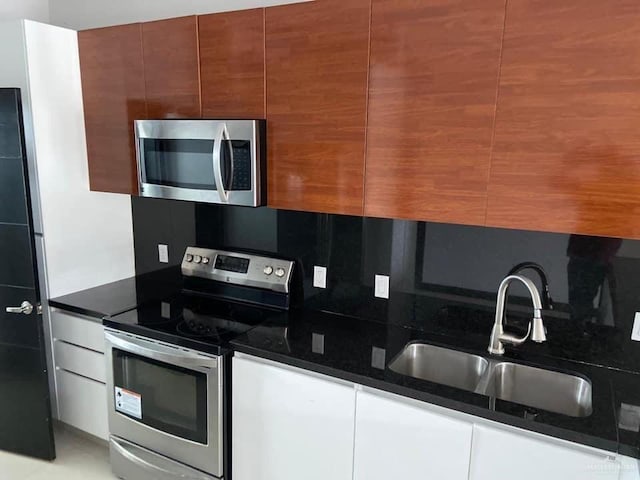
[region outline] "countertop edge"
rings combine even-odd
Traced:
[[[89,321],[93,321],[101,323],[103,319],[109,317],[111,314],[106,313],[79,307],[72,305],[49,300],[48,303],[49,306],[63,311],[81,315],[89,318],[86,319]]]

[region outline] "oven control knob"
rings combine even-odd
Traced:
[[[202,264],[209,264],[210,259],[207,257],[202,257]]]
[[[273,267],[271,266],[265,266],[263,270],[263,273],[266,275],[271,275],[273,272]]]
[[[285,273],[285,270],[282,268],[277,268],[275,272],[275,275],[278,277],[284,277]]]
[[[187,254],[186,257],[186,261],[188,262],[192,262],[193,260],[193,255],[191,254]]]
[[[195,255],[194,258],[194,262],[198,264],[201,263],[202,259],[203,258],[199,255]]]

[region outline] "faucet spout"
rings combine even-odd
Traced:
[[[540,294],[536,286],[532,280],[523,275],[508,275],[501,283],[498,290],[495,321],[492,331],[488,350],[491,354],[500,355],[504,354],[504,344],[518,345],[522,344],[530,337],[534,342],[541,343],[546,341],[546,335],[542,317],[542,302]],[[514,281],[522,283],[527,289],[531,298],[534,310],[533,318],[530,322],[527,334],[523,337],[518,337],[504,331],[504,324],[507,294],[509,287]]]

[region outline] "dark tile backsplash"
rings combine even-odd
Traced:
[[[142,273],[165,267],[159,263],[157,244],[169,244],[170,263],[179,264],[186,246],[260,250],[298,259],[303,267],[306,307],[449,335],[475,335],[488,341],[494,319],[496,291],[502,279],[514,265],[527,261],[539,263],[546,271],[555,309],[544,314],[549,341],[540,345],[529,342],[521,347],[542,354],[640,372],[640,343],[630,340],[635,312],[640,309],[640,241],[407,221],[213,205],[132,197],[137,272]],[[531,306],[523,288],[515,284],[511,290],[508,328],[517,331],[525,328]],[[390,275],[391,292],[389,300],[375,298],[373,292],[375,274]],[[327,290],[313,288],[313,265],[327,266]],[[530,270],[525,272],[540,286],[539,276]]]

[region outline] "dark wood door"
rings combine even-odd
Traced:
[[[121,26],[81,31],[78,35],[88,156],[90,190],[131,194],[137,194],[138,188],[133,129],[133,120],[146,118],[146,110],[142,42],[142,28],[139,23]]]
[[[198,63],[198,37],[196,16],[190,16],[165,20],[143,23],[142,28],[145,85],[148,119],[174,118],[199,118],[201,113],[199,68]]]
[[[277,208],[361,215],[363,211],[363,187],[369,40],[370,0],[317,0],[313,2],[266,8],[267,113],[268,147],[268,205]]]
[[[640,61],[640,9],[637,0],[572,0],[557,2],[541,0],[509,0],[488,204],[487,223],[494,226],[588,234],[606,236],[640,238],[640,107]]]
[[[478,0],[463,2],[456,0],[372,0],[371,53],[365,199],[365,215],[459,223],[483,224],[485,220],[486,197],[505,7],[505,0]]]
[[[264,8],[239,11],[201,16],[198,17],[199,31],[200,65],[202,88],[202,115],[207,118],[242,119],[265,119],[265,91]]]
[[[19,89],[0,89],[0,449],[49,460],[55,458],[55,454],[42,318],[37,309],[40,297],[35,251],[34,232],[30,200],[26,152],[24,145],[20,93]]]

